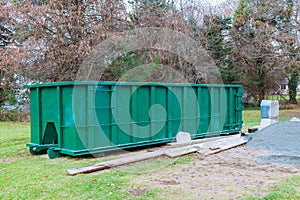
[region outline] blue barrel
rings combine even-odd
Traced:
[[[271,105],[270,101],[264,100],[261,102],[260,108],[261,112],[261,117],[262,119],[266,119],[270,118],[269,113],[270,109],[270,105]]]

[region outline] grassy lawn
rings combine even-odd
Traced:
[[[263,198],[259,198],[262,200],[293,200],[300,199],[300,176],[293,176],[293,177],[280,181],[280,182],[273,186],[273,188],[271,189],[269,194]],[[257,198],[250,196],[248,196],[242,199],[249,200],[253,200],[257,199]]]
[[[147,170],[151,171],[160,168],[165,159],[158,159],[150,160],[147,164],[147,169],[142,166],[132,166],[124,167],[120,170],[116,169],[108,170],[98,173],[83,175],[79,175],[71,177],[66,174],[67,169],[96,163],[107,158],[100,159],[92,158],[78,158],[64,157],[51,160],[47,155],[35,156],[31,155],[25,145],[30,139],[30,125],[26,123],[0,122],[0,186],[0,199],[92,199],[150,199],[154,198],[158,195],[160,190],[151,190],[145,194],[136,198],[127,191],[135,184],[130,181],[133,177],[137,176],[141,173],[147,173]],[[175,164],[185,164],[193,161],[193,158],[186,156],[176,160],[168,159],[173,165],[163,165],[169,167],[175,167]],[[139,187],[137,184],[135,187]]]
[[[66,169],[92,164],[99,162],[106,158],[78,158],[64,157],[51,160],[47,155],[35,156],[29,154],[28,149],[25,145],[30,139],[30,125],[26,123],[0,122],[0,199],[98,199],[159,199],[160,194],[164,191],[158,188],[149,191],[138,197],[132,196],[128,191],[133,187],[137,188],[141,186],[131,181],[141,173],[147,173],[145,166],[137,165],[108,170],[102,172],[84,175],[79,175],[71,177],[66,174]],[[285,180],[276,186],[265,199],[300,199],[299,192],[300,177],[296,176],[293,178]],[[243,111],[244,123],[253,125],[259,123],[260,111]],[[194,158],[189,156],[185,156],[175,160],[167,159],[173,165],[165,165],[163,166],[176,168],[177,165],[182,165],[192,162]],[[147,169],[159,169],[166,159],[155,159],[147,161]],[[300,114],[300,111],[287,111],[281,111],[282,120],[287,120],[292,114]],[[244,197],[247,198],[252,199],[252,197]]]
[[[259,126],[260,124],[260,110],[244,110],[243,113],[243,121],[244,125],[243,129],[244,133],[249,128],[255,126]],[[280,110],[279,113],[279,121],[287,121],[291,119],[292,117],[296,117],[300,118],[300,109],[296,109],[292,110]]]
[[[285,180],[284,180],[275,186],[274,187],[269,195],[267,195],[264,199],[268,200],[271,199],[300,199],[300,177],[298,176],[294,176]]]
[[[249,124],[253,123],[255,124],[260,123],[260,110],[244,110],[243,113],[243,121],[245,124]],[[295,116],[299,118],[300,116],[300,109],[296,110],[280,110],[279,113],[279,121],[285,121],[289,120],[293,117],[295,117]]]
[[[69,168],[75,167],[92,163],[95,163],[95,159],[71,159],[67,157],[51,160],[46,156],[33,156],[28,153],[28,150],[25,146],[25,142],[30,141],[29,134],[30,128],[29,124],[19,123],[6,123],[2,122],[0,125],[0,138],[1,142],[0,163],[1,167],[0,176],[0,199],[48,199],[63,198],[80,199],[95,198],[100,199],[104,197],[107,199],[123,199],[130,196],[125,190],[118,189],[128,184],[128,176],[120,171],[113,170],[97,175],[81,175],[73,177],[67,176],[65,170]]]
[[[284,100],[282,99],[287,100],[289,99],[289,95],[280,95],[282,96],[278,95],[271,95],[266,98],[269,100]],[[300,94],[297,94],[296,99],[299,100],[300,100]]]

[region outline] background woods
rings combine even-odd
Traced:
[[[133,30],[137,28],[158,27],[171,29],[188,36],[199,42],[212,58],[220,72],[224,83],[241,83],[249,96],[257,103],[267,95],[278,93],[282,95],[282,85],[284,80],[288,79],[289,103],[297,104],[297,87],[299,83],[299,7],[299,0],[274,0],[270,1],[260,0],[211,1],[180,0],[176,1],[170,0],[159,1],[155,0],[135,0],[129,1],[91,0],[4,0],[0,4],[0,103],[4,108],[6,104],[15,105],[22,102],[26,94],[22,88],[24,83],[56,81],[71,81],[75,79],[79,68],[84,60],[94,47],[106,39],[125,31]],[[136,51],[126,53],[113,60],[101,78],[105,81],[123,79],[129,81],[161,81],[160,77],[155,68],[145,76],[136,76],[129,78],[123,75],[143,65],[168,66],[179,72],[187,82],[200,83],[205,80],[190,62],[179,55],[161,50],[153,49],[140,49]],[[179,82],[183,80],[170,78],[163,81]]]

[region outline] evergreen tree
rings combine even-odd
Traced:
[[[275,90],[277,86],[285,76],[283,64],[286,61],[280,49],[280,44],[279,37],[280,31],[279,27],[288,21],[288,14],[286,14],[286,10],[288,7],[285,0],[280,1],[270,0],[272,1],[260,0],[240,0],[240,4],[235,13],[232,35],[235,43],[235,47],[233,54],[235,58],[235,62],[238,68],[242,69],[241,77],[246,89],[259,102],[264,98],[266,94]]]
[[[235,83],[239,82],[238,69],[236,69],[233,60],[231,56],[232,46],[232,40],[230,36],[230,33],[232,25],[232,21],[230,17],[224,17],[216,15],[211,16],[207,15],[204,18],[204,22],[201,31],[203,36],[202,39],[202,43],[205,47],[214,61],[216,65],[219,69],[221,73],[222,77],[224,83]]]

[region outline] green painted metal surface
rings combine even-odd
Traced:
[[[179,131],[189,132],[192,138],[199,138],[224,134],[239,133],[242,127],[242,85],[216,85],[194,84],[142,83],[98,82],[62,82],[26,86],[30,91],[31,131],[31,142],[27,144],[32,154],[38,154],[47,151],[51,158],[64,154],[75,156],[87,154],[98,154],[108,151],[154,144],[172,142]]]

